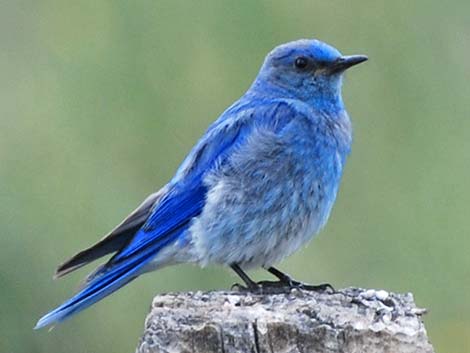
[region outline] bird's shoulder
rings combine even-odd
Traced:
[[[246,99],[242,98],[231,106],[214,122],[210,126],[188,154],[175,175],[173,182],[179,182],[191,175],[199,175],[210,168],[222,158],[241,145],[251,136],[261,130],[268,130],[275,134],[281,133],[286,127],[294,123],[313,125],[317,124],[321,117],[307,104],[301,101],[292,99]]]
[[[208,132],[217,130],[225,126],[239,123],[244,124],[250,124],[256,127],[260,125],[267,127],[272,127],[279,130],[283,128],[288,124],[297,120],[303,120],[308,121],[313,124],[320,118],[321,114],[318,114],[312,106],[298,99],[280,98],[270,98],[266,99],[253,97],[255,98],[243,98],[235,104],[230,107],[209,127]]]

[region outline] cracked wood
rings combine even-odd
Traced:
[[[136,353],[241,353],[245,352],[264,353],[315,353],[320,352],[337,353],[382,353],[397,352],[430,353],[434,352],[429,342],[421,316],[425,313],[424,309],[417,308],[411,294],[392,294],[382,290],[378,291],[349,288],[332,294],[303,291],[298,289],[288,290],[284,293],[267,295],[224,291],[203,292],[171,293],[155,297],[149,314],[145,323],[145,331],[138,345]]]

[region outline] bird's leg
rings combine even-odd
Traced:
[[[244,292],[249,292],[257,294],[274,294],[285,293],[288,289],[292,288],[288,286],[283,282],[279,281],[265,281],[255,282],[242,270],[238,264],[232,264],[231,267],[240,277],[245,283],[246,287],[241,285],[237,283],[232,286],[232,290],[236,288],[238,290]]]
[[[292,279],[290,276],[273,267],[270,267],[266,269],[268,271],[279,279],[279,281],[265,281],[255,282],[242,270],[238,264],[232,264],[231,267],[243,281],[247,287],[235,283],[231,288],[237,287],[243,291],[248,291],[256,293],[270,294],[282,293],[291,288],[297,288],[310,291],[324,291],[328,290],[335,292],[334,288],[329,284],[312,285],[303,283]]]
[[[292,288],[298,288],[311,291],[323,291],[330,290],[333,292],[335,292],[334,288],[330,284],[326,283],[318,285],[313,285],[307,284],[294,280],[288,275],[273,267],[268,267],[270,268],[265,269],[279,279],[279,281],[277,285],[282,284],[285,286]],[[257,284],[265,287],[270,284],[275,285],[276,282],[262,282]]]
[[[231,267],[237,274],[245,283],[247,287],[244,287],[238,284],[233,284],[232,288],[236,286],[241,288],[242,290],[244,289],[245,290],[256,291],[260,289],[260,286],[255,282],[241,269],[239,265],[235,264],[232,264]]]

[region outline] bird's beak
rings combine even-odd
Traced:
[[[351,67],[366,61],[368,60],[368,57],[364,55],[351,55],[349,56],[343,56],[339,58],[332,64],[331,69],[333,73],[337,72],[341,72]]]

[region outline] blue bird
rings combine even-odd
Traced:
[[[248,91],[225,111],[208,129],[190,152],[168,184],[150,196],[120,224],[105,237],[94,245],[80,252],[58,267],[55,277],[61,277],[107,254],[115,253],[108,261],[89,274],[79,292],[39,320],[36,329],[62,321],[92,305],[144,273],[177,263],[219,264],[231,267],[245,282],[245,289],[254,291],[276,285],[303,285],[272,266],[297,250],[307,242],[325,225],[335,200],[344,166],[351,147],[351,124],[341,96],[342,76],[346,69],[367,60],[364,55],[344,56],[336,49],[320,41],[302,39],[278,46],[267,55],[258,75]],[[279,278],[278,282],[255,282],[247,276],[244,270],[256,267],[264,268]],[[329,285],[304,287],[321,290]]]

